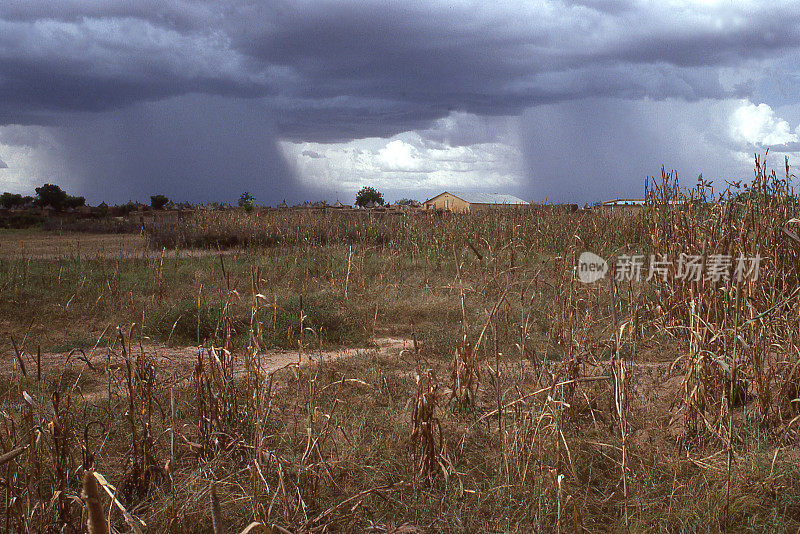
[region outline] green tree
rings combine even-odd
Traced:
[[[42,207],[51,206],[56,210],[60,211],[66,208],[76,208],[85,205],[85,198],[81,196],[73,196],[69,195],[58,186],[53,184],[46,184],[35,189],[37,195],[34,201],[36,205]]]
[[[81,196],[72,196],[68,195],[65,204],[65,208],[75,208],[80,207],[85,205],[85,197]]]
[[[160,210],[164,208],[169,202],[169,198],[164,195],[158,194],[159,195],[154,195],[150,197],[151,201],[151,207],[155,210]]]
[[[44,184],[44,185],[35,189],[37,196],[35,201],[37,205],[42,207],[51,206],[57,210],[61,210],[65,208],[67,204],[67,199],[69,195],[58,186],[53,184]]]
[[[128,203],[115,206],[112,211],[113,214],[119,216],[125,216],[132,212],[136,210],[136,205],[131,201],[126,202]]]
[[[5,192],[0,195],[0,205],[8,209],[23,205],[24,201],[21,194],[15,194],[7,192]]]
[[[36,205],[41,207],[50,206],[59,211],[68,208],[75,208],[86,205],[86,199],[83,197],[74,197],[68,194],[58,186],[53,184],[45,184],[41,187],[36,187],[36,197],[33,201]],[[23,202],[28,198],[29,197],[23,197]]]
[[[243,208],[245,211],[249,212],[253,211],[254,207],[254,203],[255,199],[249,192],[245,191],[241,195],[238,202],[239,207]]]
[[[373,187],[365,186],[356,194],[355,205],[363,207],[371,203],[379,205],[384,205],[383,195]]]

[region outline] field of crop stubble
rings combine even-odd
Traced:
[[[641,213],[508,211],[459,216],[427,213],[389,216],[284,210],[212,213],[148,224],[145,247],[7,255],[0,262],[0,523],[12,532],[426,532],[663,532],[696,531],[796,532],[800,526],[800,329],[800,244],[791,222],[799,210],[789,186],[757,160],[754,185],[745,193],[730,191],[714,204],[703,187],[687,198],[670,174],[648,182],[647,206]],[[575,276],[576,262],[584,250],[611,260],[624,254],[761,256],[759,278],[685,280],[671,269],[663,277],[583,284]],[[10,240],[60,239],[37,231],[0,233],[0,252]]]

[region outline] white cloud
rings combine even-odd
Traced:
[[[392,193],[422,197],[433,191],[445,189],[464,189],[494,191],[508,191],[517,189],[524,180],[522,168],[522,155],[517,143],[511,142],[517,137],[515,121],[510,119],[503,122],[495,118],[485,119],[495,126],[504,125],[491,135],[484,133],[476,138],[458,130],[465,124],[471,128],[484,119],[473,115],[466,120],[463,113],[437,122],[431,129],[418,132],[405,132],[389,138],[369,138],[340,143],[293,142],[283,141],[280,145],[287,160],[294,165],[298,178],[308,186],[324,190],[345,199],[364,185],[370,185]],[[475,143],[452,145],[449,141],[453,139],[466,140],[469,136]]]
[[[432,172],[436,169],[427,163],[431,160],[426,155],[411,144],[407,143],[400,139],[394,139],[388,143],[378,151],[376,160],[382,172]]]
[[[777,116],[770,106],[764,103],[757,105],[744,100],[739,107],[735,109],[731,115],[729,124],[731,138],[736,141],[759,147],[764,146],[784,145],[800,141],[797,129],[793,132],[789,123],[785,120]]]
[[[57,151],[52,141],[49,127],[35,126],[9,125],[11,126],[0,126],[0,152],[3,156],[0,162],[0,191],[7,191],[17,193],[32,194],[34,188],[46,182],[63,183],[64,175],[61,173],[54,157]]]

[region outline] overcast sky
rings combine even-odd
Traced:
[[[0,190],[29,193],[43,182],[54,182],[94,203],[146,199],[159,192],[186,201],[235,201],[245,189],[264,204],[324,199],[350,202],[361,185],[375,185],[391,200],[407,196],[421,200],[445,189],[512,193],[529,200],[583,202],[642,195],[644,176],[658,174],[662,165],[676,170],[688,186],[701,174],[715,180],[751,178],[753,154],[770,148],[769,161],[781,169],[785,153],[795,162],[800,152],[800,2],[693,0],[582,0],[508,2],[416,0],[412,2],[207,0],[4,0],[0,2]]]

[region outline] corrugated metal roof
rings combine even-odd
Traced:
[[[631,205],[640,205],[644,204],[645,200],[643,199],[621,199],[617,198],[619,199],[615,199],[602,202],[601,204],[605,206]]]
[[[447,191],[451,194],[471,204],[508,204],[527,205],[529,203],[519,198],[509,194],[475,192],[474,192]]]

